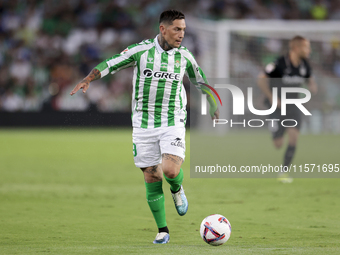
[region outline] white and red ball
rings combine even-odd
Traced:
[[[221,245],[225,243],[230,237],[231,233],[231,227],[230,223],[227,219],[227,218],[222,215],[218,214],[214,214],[206,217],[202,222],[200,228],[200,234],[203,240],[207,243],[214,246]]]

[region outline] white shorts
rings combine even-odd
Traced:
[[[133,150],[134,160],[136,167],[143,168],[152,166],[160,164],[162,161],[161,155],[165,153],[175,155],[181,157],[184,161],[185,155],[185,127],[178,127],[172,126],[170,127],[163,127],[146,129],[142,128],[133,128],[133,132],[132,136],[133,140]]]

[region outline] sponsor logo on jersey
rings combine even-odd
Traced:
[[[153,62],[153,58],[151,57],[150,56],[147,60],[147,63],[152,63]]]
[[[179,73],[175,73],[159,71],[155,71],[155,72],[148,68],[147,68],[142,71],[144,72],[142,72],[145,77],[152,77],[162,79],[166,79],[175,80],[179,81],[180,79],[180,75]]]
[[[185,149],[184,143],[183,143],[181,138],[175,138],[171,143],[172,147],[173,146],[179,147]]]
[[[305,82],[305,78],[304,77],[293,75],[295,76],[284,75],[282,78],[282,82],[286,85],[299,84],[303,84]]]
[[[153,73],[151,69],[144,69],[143,74],[145,77],[151,77]]]

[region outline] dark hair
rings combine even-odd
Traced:
[[[163,12],[162,12],[160,16],[159,23],[166,23],[171,25],[174,20],[179,19],[185,19],[185,17],[183,13],[179,11],[175,10],[168,10]]]
[[[290,41],[289,44],[290,48],[294,47],[292,46],[295,45],[307,40],[305,37],[298,35],[294,36]]]

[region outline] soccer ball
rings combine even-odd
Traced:
[[[219,214],[214,214],[206,217],[202,222],[200,228],[200,234],[204,241],[209,244],[215,246],[221,245],[225,243],[230,237],[231,231],[231,226],[228,220],[223,216]]]

